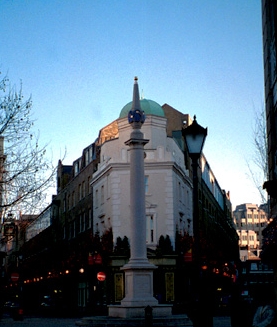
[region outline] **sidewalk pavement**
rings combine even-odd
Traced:
[[[54,327],[52,326],[59,327],[76,327],[76,321],[79,319],[75,318],[63,318],[29,317],[25,317],[23,321],[15,321],[11,318],[6,316],[7,317],[3,317],[0,321],[0,327],[22,326],[31,327]],[[213,318],[213,327],[231,327],[230,318],[231,317],[225,316],[217,316]]]
[[[213,318],[213,327],[231,327],[231,323],[230,318],[229,316],[217,316]]]

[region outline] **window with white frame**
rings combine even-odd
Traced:
[[[147,214],[146,217],[146,242],[147,244],[151,244],[156,243],[156,232],[155,223],[156,225],[154,214]]]
[[[79,162],[77,162],[79,161],[75,162],[74,169],[75,177],[79,172]]]
[[[99,205],[99,194],[97,193],[99,193],[98,190],[99,189],[96,189],[95,194],[95,203],[96,209]]]
[[[178,181],[178,188],[177,193],[178,191],[178,199],[181,203],[182,201],[182,194],[181,187],[181,183],[182,182]]]
[[[102,185],[101,188],[101,205],[104,204],[104,191],[105,193],[104,185]]]
[[[106,187],[107,199],[111,198],[110,197],[110,189],[109,184],[110,176],[108,173],[107,178]]]
[[[145,176],[144,178],[145,190],[145,194],[148,194],[149,192],[149,176]]]
[[[88,165],[89,161],[89,151],[88,149],[85,153],[85,165]]]
[[[104,232],[106,228],[105,223],[105,215],[101,215],[99,218],[100,224],[98,224],[100,233]]]

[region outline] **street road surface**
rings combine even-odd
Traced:
[[[5,316],[0,320],[0,327],[7,327],[16,326],[21,327],[19,326],[26,327],[76,327],[75,322],[81,319],[79,318],[62,318],[30,317],[25,317],[23,321],[14,321],[12,318]],[[214,317],[214,327],[231,327],[230,321],[230,317]]]

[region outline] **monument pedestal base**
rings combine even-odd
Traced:
[[[124,265],[121,269],[125,271],[125,296],[119,305],[112,305],[108,306],[108,313],[109,317],[128,318],[144,318],[146,314],[144,309],[149,306],[151,309],[153,317],[161,317],[170,316],[172,313],[172,305],[159,305],[157,299],[153,295],[153,270],[157,268],[157,267],[149,263],[148,259],[142,259],[140,260],[130,260],[128,264]]]
[[[143,306],[134,306],[128,307],[120,305],[114,305],[108,306],[109,314],[110,317],[127,318],[144,318],[145,316],[145,309],[148,305],[148,303],[147,303]],[[163,317],[170,316],[172,313],[172,306],[170,305],[157,305],[155,306],[151,306],[152,310],[153,310],[152,313],[153,317]]]

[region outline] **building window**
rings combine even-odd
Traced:
[[[181,203],[182,201],[182,194],[181,183],[179,180],[178,185],[178,198]]]
[[[85,308],[86,304],[87,304],[88,296],[88,287],[86,283],[79,283],[78,294],[78,306],[81,308]]]
[[[104,193],[105,189],[104,191],[104,185],[102,185],[101,188],[101,205],[104,204]]]
[[[88,176],[88,194],[91,194],[91,188],[90,184],[91,180],[91,176]]]
[[[88,214],[88,224],[87,228],[91,228],[92,226],[92,211],[93,210],[89,209]]]
[[[106,230],[105,221],[105,215],[103,215],[99,217],[100,223],[101,224],[97,224],[99,227],[99,232],[102,233]]]
[[[75,164],[74,171],[75,173],[75,177],[79,172],[79,163],[78,160]]]
[[[73,190],[72,197],[72,206],[73,208],[76,204],[75,192]]]
[[[150,215],[146,215],[146,242],[147,244],[151,244],[156,243],[156,233],[155,222],[154,215],[152,214]]]
[[[78,187],[79,201],[82,199],[82,186],[80,183]]]
[[[110,176],[108,173],[107,177],[106,188],[107,199],[111,198],[110,197],[110,189],[109,184]]]
[[[179,231],[182,232],[185,230],[186,230],[185,225],[185,223],[184,214],[180,212],[179,215]]]
[[[96,209],[98,207],[99,203],[98,192],[98,188],[95,192],[95,203]]]
[[[89,215],[88,214],[84,214],[85,225],[85,229],[86,231],[89,227]]]
[[[89,161],[89,151],[88,149],[85,153],[85,165],[88,165]]]
[[[79,219],[79,226],[80,224],[79,232],[83,232],[85,229],[85,214],[80,214]]]
[[[145,194],[148,194],[149,192],[149,176],[145,176],[144,180],[145,186]]]
[[[70,224],[70,238],[74,238],[76,236],[75,232],[76,234],[76,224],[74,219]]]

